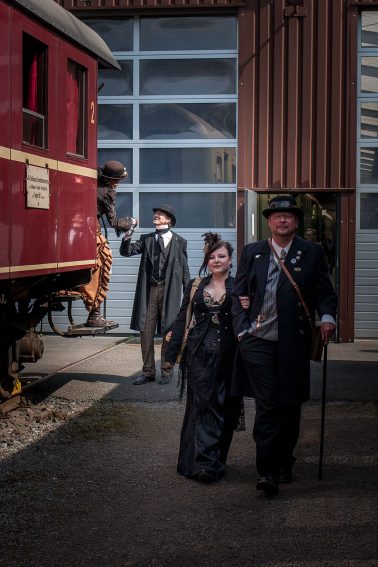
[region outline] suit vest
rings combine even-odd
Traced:
[[[278,341],[278,327],[277,310],[276,297],[278,281],[281,270],[274,258],[272,254],[270,254],[270,260],[263,302],[260,312],[256,319],[253,322],[251,326],[250,331],[254,336],[272,341]]]
[[[154,247],[154,260],[152,276],[154,282],[163,282],[165,279],[169,255],[171,247],[171,242],[165,247],[160,245],[159,240],[155,238]]]

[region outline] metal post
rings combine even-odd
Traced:
[[[327,369],[327,346],[325,343],[323,346],[323,369],[322,388],[321,411],[321,420],[320,443],[319,465],[318,474],[318,481],[323,480],[323,464],[324,442],[325,416],[326,392],[327,385],[326,381]]]

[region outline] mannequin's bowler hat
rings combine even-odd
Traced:
[[[169,205],[167,204],[163,204],[163,205],[153,208],[153,212],[155,212],[158,210],[159,210],[167,214],[171,220],[172,226],[174,226],[176,225],[176,221],[175,212],[173,208]]]

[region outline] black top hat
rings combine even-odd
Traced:
[[[101,173],[102,177],[112,179],[122,179],[128,176],[126,169],[120,161],[111,160],[106,162],[104,166],[101,169]]]
[[[176,225],[176,221],[175,212],[173,208],[169,205],[167,204],[163,204],[163,205],[153,208],[153,212],[155,212],[158,210],[159,210],[165,213],[169,216],[171,220],[172,226],[174,226]]]
[[[272,213],[277,212],[289,212],[294,214],[298,217],[303,216],[303,211],[299,208],[298,208],[295,200],[292,196],[288,195],[280,195],[272,198],[269,202],[269,207],[263,210],[262,213],[265,218],[268,218]]]

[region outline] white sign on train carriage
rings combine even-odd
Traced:
[[[49,174],[49,169],[32,165],[26,165],[26,179],[27,207],[32,208],[49,209],[50,205]]]

